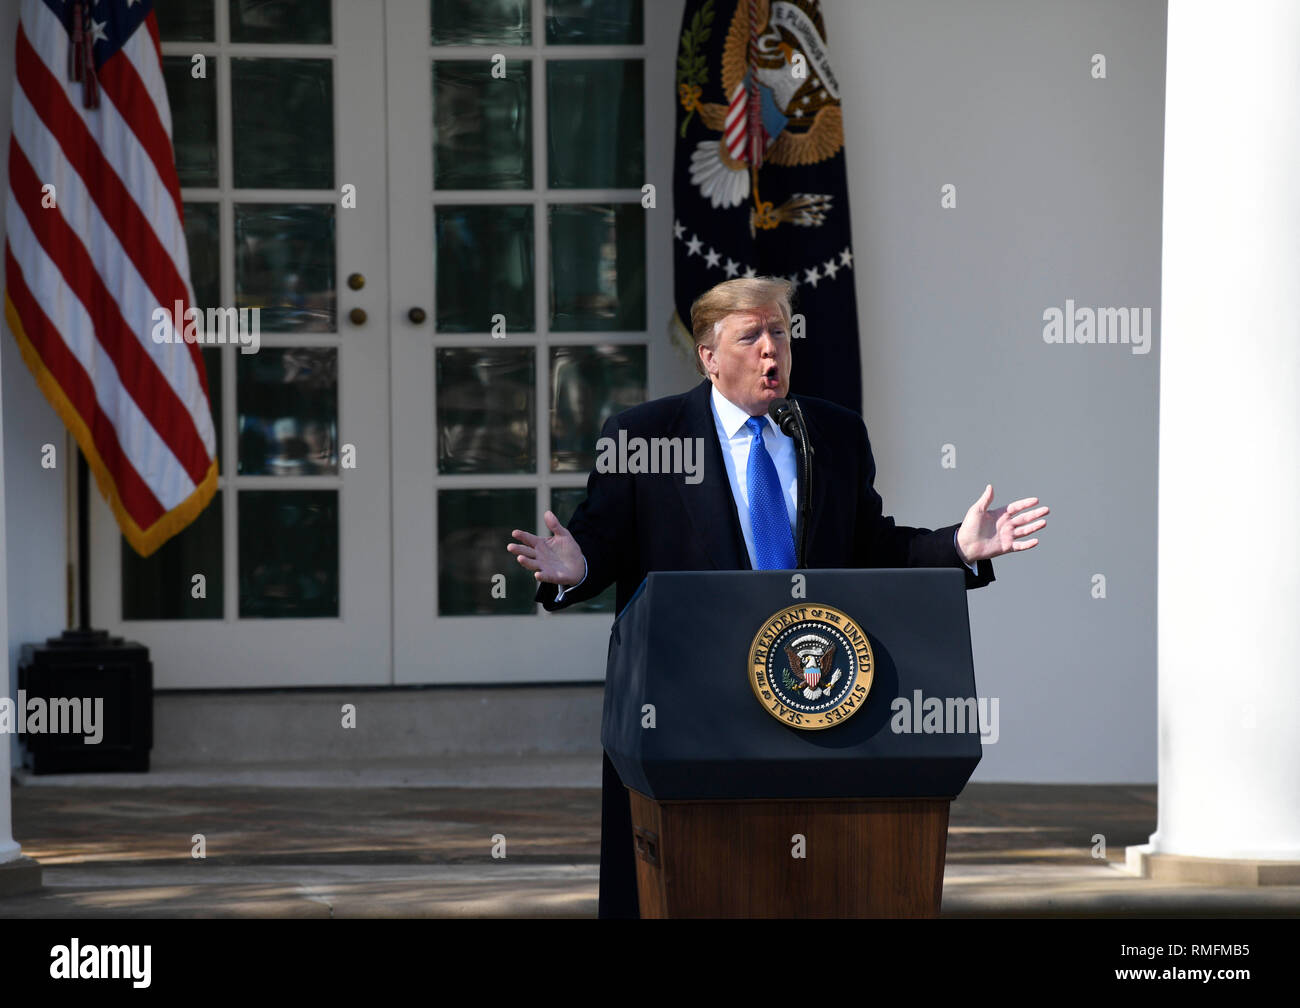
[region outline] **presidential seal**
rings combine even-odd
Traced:
[[[752,688],[762,705],[772,716],[793,727],[808,730],[829,728],[846,720],[863,707],[872,683],[874,668],[873,654],[865,632],[844,612],[827,606],[799,605],[782,610],[767,620],[754,637],[749,657],[749,676]]]

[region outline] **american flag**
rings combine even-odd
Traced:
[[[149,555],[200,513],[215,493],[219,469],[201,347],[181,340],[170,327],[175,302],[194,305],[157,25],[151,0],[22,0],[16,47],[5,254],[5,317],[42,391],[75,436],[127,540],[142,555]],[[166,342],[155,342],[155,310],[167,309]]]

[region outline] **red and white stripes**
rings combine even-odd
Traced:
[[[146,555],[197,516],[216,490],[216,444],[200,347],[182,342],[154,343],[154,309],[193,301],[179,187],[170,138],[170,120],[154,18],[150,16],[97,71],[98,106],[83,108],[82,85],[67,78],[69,35],[51,9],[39,0],[23,0],[16,50],[5,260],[6,316],[41,387],[76,436],[129,542]]]

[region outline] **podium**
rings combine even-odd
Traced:
[[[933,917],[939,915],[950,803],[962,790],[982,756],[964,577],[956,568],[651,573],[611,627],[601,741],[630,797],[639,899],[642,917]],[[860,682],[870,681],[864,697],[844,719],[816,729],[789,724],[816,720],[813,686],[788,706],[763,688],[763,672],[800,687],[804,670],[823,687],[836,670],[850,675],[854,647],[860,650]],[[834,651],[818,670],[817,614]],[[792,611],[795,624],[786,634],[776,614]]]

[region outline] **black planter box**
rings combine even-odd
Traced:
[[[152,666],[147,648],[136,642],[111,637],[101,632],[67,632],[60,638],[49,638],[44,645],[23,644],[18,669],[18,689],[26,701],[39,697],[49,701],[55,698],[102,698],[101,740],[87,745],[84,734],[51,732],[48,715],[46,733],[26,733],[18,735],[24,749],[24,764],[36,774],[118,771],[148,772],[152,740]],[[18,719],[25,717],[26,704],[15,704]]]

